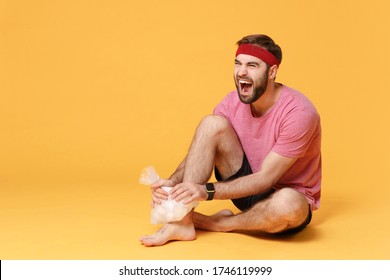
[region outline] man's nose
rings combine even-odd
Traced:
[[[245,66],[240,66],[237,73],[238,75],[239,76],[244,77],[248,74],[247,69]]]

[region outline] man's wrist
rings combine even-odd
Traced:
[[[206,183],[205,187],[206,189],[207,194],[208,196],[206,200],[208,201],[213,200],[215,193],[215,188],[213,183]]]
[[[176,180],[178,179],[173,176],[172,176],[167,179],[174,183],[174,185],[181,183],[178,181],[180,180]]]

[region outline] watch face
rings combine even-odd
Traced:
[[[211,183],[207,183],[206,186],[207,191],[210,192],[214,192],[215,188],[214,190],[214,185]]]

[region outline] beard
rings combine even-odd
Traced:
[[[264,93],[265,92],[268,85],[268,71],[266,71],[260,80],[258,85],[254,84],[253,80],[250,80],[250,81],[252,85],[252,94],[250,95],[242,95],[241,92],[243,90],[240,85],[237,81],[238,80],[236,77],[235,81],[236,87],[240,101],[246,104],[250,104],[253,103],[259,99]]]

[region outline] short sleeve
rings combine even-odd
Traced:
[[[313,140],[320,132],[320,121],[318,113],[316,111],[294,110],[292,112],[285,116],[280,128],[279,134],[276,140],[276,142],[272,150],[277,153],[283,156],[294,158],[299,158],[303,157],[306,153],[308,148]]]

